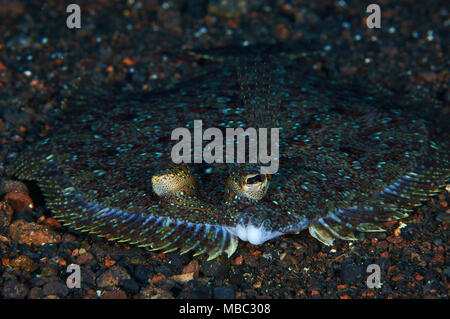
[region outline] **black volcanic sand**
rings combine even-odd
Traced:
[[[49,133],[58,123],[55,119],[66,108],[65,98],[78,77],[87,78],[101,85],[118,85],[125,90],[148,91],[158,86],[161,80],[182,78],[200,67],[203,62],[178,52],[232,45],[314,40],[317,45],[316,62],[309,66],[322,75],[337,77],[344,81],[360,81],[386,88],[386,95],[423,98],[422,112],[441,119],[450,118],[448,83],[448,33],[449,15],[446,0],[423,4],[416,1],[379,1],[382,11],[382,29],[368,30],[364,20],[367,3],[356,1],[270,1],[264,6],[261,1],[247,0],[245,6],[239,6],[230,1],[188,1],[77,1],[82,9],[82,27],[79,31],[66,29],[65,3],[60,1],[27,1],[9,0],[0,3],[0,177],[4,169],[4,163],[27,144]],[[61,227],[52,221],[37,190],[30,188],[36,207],[32,212],[16,212],[12,218],[14,223],[41,225],[51,233],[56,243],[36,247],[19,242],[5,223],[0,229],[0,297],[9,298],[448,298],[450,269],[448,265],[448,190],[432,199],[403,222],[408,225],[396,233],[399,223],[389,223],[387,233],[367,235],[364,240],[352,243],[337,240],[332,248],[324,246],[305,232],[295,236],[285,236],[256,247],[242,241],[232,258],[221,257],[209,262],[202,256],[154,253],[138,248],[115,244]],[[81,265],[82,289],[66,288],[66,266],[72,263]],[[367,266],[374,263],[380,265],[382,286],[379,290],[366,287]]]

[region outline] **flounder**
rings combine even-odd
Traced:
[[[48,207],[64,225],[121,242],[126,242],[154,250],[207,253],[211,259],[226,251],[229,257],[236,250],[238,238],[256,245],[281,235],[296,233],[308,229],[311,235],[330,246],[334,239],[357,240],[356,232],[383,232],[380,222],[403,218],[429,197],[441,191],[450,176],[448,145],[448,136],[435,142],[424,121],[396,109],[382,100],[313,74],[300,56],[279,52],[275,54],[250,51],[220,59],[217,66],[204,74],[153,93],[122,95],[106,91],[105,95],[82,92],[73,96],[72,106],[64,123],[49,137],[43,139],[22,153],[8,168],[9,176],[22,180],[35,181],[42,190]],[[222,163],[176,164],[171,162],[170,155],[175,142],[171,140],[172,130],[181,127],[192,128],[194,120],[203,120],[203,126],[219,128],[279,127],[279,171],[271,175],[260,173],[258,164],[232,164]]]

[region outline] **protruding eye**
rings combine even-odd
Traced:
[[[261,174],[257,174],[259,175],[247,175],[246,178],[245,183],[248,184],[254,184],[264,182],[266,178],[266,176]]]
[[[194,193],[196,189],[196,183],[191,171],[188,166],[181,164],[171,164],[166,167],[155,173],[152,177],[152,186],[153,190],[158,196],[165,197],[181,196],[190,195]]]
[[[249,199],[252,201],[258,201],[264,197],[266,193],[269,186],[269,181],[270,179],[268,175],[260,174],[258,169],[256,169],[253,167],[237,167],[232,170],[226,184],[226,199],[228,200],[240,198],[244,198]]]

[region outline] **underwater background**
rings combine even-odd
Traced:
[[[0,176],[6,176],[5,167],[30,144],[48,135],[68,119],[62,116],[70,109],[70,97],[87,91],[77,91],[78,87],[91,84],[103,88],[119,88],[123,92],[149,92],[186,78],[210,64],[189,51],[215,54],[218,47],[250,47],[257,44],[292,45],[309,56],[307,67],[317,75],[352,85],[356,83],[377,89],[404,110],[435,124],[429,129],[437,135],[448,134],[450,113],[448,82],[449,16],[446,1],[381,1],[381,29],[369,29],[366,24],[368,2],[354,1],[155,1],[78,1],[81,11],[81,29],[68,29],[66,8],[70,1],[0,1]],[[5,198],[0,209],[0,295],[4,298],[364,298],[448,298],[450,269],[448,265],[448,213],[449,187],[419,208],[400,224],[396,221],[386,223],[387,232],[368,234],[364,240],[355,242],[337,241],[330,247],[324,246],[306,232],[277,238],[258,247],[242,241],[229,260],[225,254],[211,261],[202,255],[151,252],[124,244],[117,244],[64,227],[52,217],[39,190],[30,185],[30,193],[35,207],[11,212]],[[67,289],[67,266],[73,263],[81,265],[82,289]],[[380,264],[382,288],[368,289],[366,268],[369,264]],[[0,191],[5,194],[5,183]]]

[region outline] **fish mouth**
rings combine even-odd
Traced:
[[[250,223],[246,224],[239,223],[239,224],[233,227],[226,227],[229,232],[238,237],[241,241],[246,241],[254,245],[259,245],[264,243],[267,241],[280,236],[284,234],[277,231],[273,232],[265,227],[264,223],[260,225],[255,225]]]
[[[267,215],[267,212],[255,206],[253,206],[244,210],[239,217],[238,222],[235,226],[226,226],[227,230],[237,237],[242,241],[246,241],[254,245],[258,245],[262,244],[267,241],[280,236],[284,234],[283,232],[273,229],[271,222],[270,216]]]

